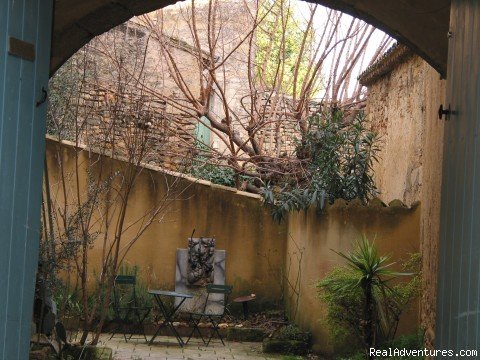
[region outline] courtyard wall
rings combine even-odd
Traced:
[[[318,292],[315,284],[336,266],[342,266],[346,262],[335,252],[348,252],[352,246],[363,234],[376,244],[380,254],[391,255],[395,270],[402,271],[401,263],[409,259],[411,255],[419,252],[421,206],[417,204],[410,208],[405,207],[398,201],[390,206],[384,206],[377,201],[367,207],[356,201],[348,203],[338,199],[333,205],[327,207],[326,211],[320,214],[314,209],[304,212],[290,214],[288,227],[289,237],[287,242],[286,263],[292,265],[289,275],[291,284],[300,274],[298,309],[295,321],[301,327],[312,331],[314,342],[314,349],[323,353],[329,353],[341,350],[344,345],[335,341],[329,333],[325,318],[327,308],[318,298]],[[398,334],[411,334],[417,330],[419,313],[418,301],[414,301],[401,318]],[[296,305],[296,298],[293,287],[286,287],[286,296],[289,312],[294,313]],[[298,252],[303,250],[303,259],[299,261]]]
[[[335,349],[324,319],[326,310],[318,298],[315,283],[335,266],[345,263],[331,250],[348,251],[363,233],[375,241],[381,252],[392,254],[392,261],[400,262],[419,250],[421,208],[418,204],[408,209],[400,201],[387,207],[379,201],[373,201],[369,207],[355,201],[348,203],[338,200],[319,215],[315,210],[290,214],[285,222],[279,224],[274,222],[268,209],[263,206],[260,196],[213,184],[207,181],[190,178],[150,165],[145,165],[132,195],[127,214],[127,223],[152,207],[166,190],[166,182],[178,177],[179,187],[183,191],[163,220],[152,225],[132,248],[125,259],[127,264],[139,267],[141,278],[149,288],[175,289],[176,248],[186,248],[188,239],[195,228],[195,236],[215,236],[217,249],[226,249],[226,282],[234,286],[234,296],[256,293],[257,299],[252,305],[258,308],[286,305],[287,312],[303,329],[312,331],[315,351],[331,354]],[[47,161],[52,194],[59,199],[60,174],[59,157],[63,162],[67,174],[74,172],[75,152],[78,150],[80,167],[86,171],[79,176],[85,180],[87,164],[95,163],[100,155],[65,141],[60,143],[51,138],[47,138]],[[418,328],[418,306],[415,302],[403,317],[399,333],[411,333]],[[99,271],[95,266],[101,256],[101,247],[98,240],[93,244],[90,262],[89,280],[93,286]],[[113,166],[121,166],[122,159],[105,158],[105,162],[112,162]],[[299,283],[293,287],[284,282],[284,276],[288,277],[291,284]],[[94,165],[89,171],[97,171]],[[70,277],[75,277],[75,273],[70,273]],[[83,179],[81,187],[86,186]]]
[[[145,284],[150,288],[161,287],[167,289],[175,289],[176,248],[187,248],[189,238],[195,228],[195,236],[216,237],[216,248],[226,250],[226,282],[232,284],[235,290],[234,295],[256,293],[260,302],[270,306],[280,300],[283,294],[278,284],[278,271],[282,268],[285,255],[287,230],[286,224],[277,224],[272,221],[269,211],[262,206],[259,196],[193,178],[181,178],[176,186],[181,192],[162,220],[152,224],[132,248],[126,257],[125,262],[132,266],[138,266]],[[146,212],[160,202],[168,183],[172,183],[173,173],[166,173],[157,167],[146,165],[138,180],[131,196],[126,217],[126,224],[130,225],[139,215]],[[62,156],[66,174],[75,170],[74,145],[68,142],[59,143],[51,139],[47,139],[47,157],[50,181],[53,196],[59,193],[60,170],[57,157]],[[99,271],[98,265],[101,257],[101,238],[93,244],[90,262],[90,279],[92,286]],[[99,155],[77,147],[82,170],[88,163],[97,161]],[[139,226],[133,226],[130,230],[130,234],[136,232]],[[118,163],[122,161],[108,158],[103,160]],[[83,191],[86,174],[81,174]],[[97,167],[91,167],[89,171],[97,171]]]

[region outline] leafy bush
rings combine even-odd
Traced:
[[[411,300],[418,294],[420,286],[420,276],[418,272],[420,261],[419,255],[415,254],[404,264],[403,269],[412,273],[400,273],[392,271],[389,257],[379,255],[374,244],[370,243],[367,238],[363,237],[354,250],[346,254],[337,253],[347,261],[347,266],[334,268],[324,279],[318,282],[317,286],[321,300],[327,304],[327,322],[331,329],[333,338],[340,342],[353,338],[366,349],[372,346],[378,346],[394,338],[401,314]],[[392,280],[399,275],[414,275],[407,281],[399,282],[395,285],[390,284]]]
[[[279,331],[275,333],[274,337],[277,339],[284,340],[294,340],[303,342],[309,344],[311,340],[311,333],[306,331],[301,330],[299,327],[294,324],[289,324],[279,329]]]
[[[196,154],[181,167],[181,171],[197,178],[209,181],[215,184],[232,187],[237,187],[236,179],[237,175],[239,180],[243,182],[252,180],[247,176],[239,174],[236,174],[235,170],[230,167],[224,162],[214,159],[211,153],[211,149],[201,143],[197,143],[196,148]]]
[[[58,308],[58,314],[61,319],[68,318],[81,318],[83,315],[83,308],[80,300],[77,293],[68,291],[70,290],[65,286],[59,286],[56,293],[54,295],[54,300]]]
[[[311,343],[311,333],[303,331],[293,324],[289,324],[289,325],[282,327],[269,338],[264,339],[263,344],[263,351],[269,353],[276,353],[296,355],[303,355],[307,353]]]
[[[310,118],[309,131],[303,135],[302,139],[297,141],[296,151],[297,157],[305,163],[305,175],[300,179],[285,178],[282,185],[267,184],[263,189],[263,195],[266,204],[271,207],[273,218],[280,222],[287,212],[307,209],[314,204],[319,210],[323,209],[327,201],[331,202],[339,198],[347,200],[359,199],[366,203],[370,197],[377,195],[377,191],[373,178],[373,164],[380,149],[377,145],[378,136],[368,129],[365,122],[365,116],[361,113],[357,115],[351,123],[345,123],[342,111],[335,111],[325,116],[316,115]]]
[[[194,161],[193,165],[186,171],[191,175],[196,178],[206,180],[216,184],[232,187],[236,187],[235,177],[235,173],[233,169],[214,163],[205,163],[198,161]]]
[[[320,298],[327,306],[327,316],[326,320],[330,330],[331,338],[336,342],[343,344],[348,339],[354,339],[352,346],[357,347],[361,344],[361,317],[359,313],[363,306],[361,289],[355,285],[357,281],[356,275],[353,270],[346,268],[336,267],[322,280],[317,283]]]

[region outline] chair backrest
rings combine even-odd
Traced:
[[[232,292],[233,286],[229,285],[208,284],[207,284],[206,286],[207,292],[207,293],[211,294],[212,293],[219,294],[223,294],[228,295]]]
[[[115,278],[115,285],[123,284],[130,285],[135,285],[136,283],[136,276],[134,275],[117,275]]]
[[[229,285],[208,284],[206,285],[207,295],[204,310],[205,313],[206,311],[209,299],[211,294],[214,294],[223,295],[223,299],[217,299],[214,301],[222,305],[222,312],[215,315],[224,315],[228,302],[229,295],[230,295],[233,289],[233,286]]]
[[[136,289],[136,275],[117,275],[114,281],[114,289],[113,293],[114,297],[114,307],[118,308],[122,306],[122,300],[126,299],[126,305],[132,305],[137,306]]]

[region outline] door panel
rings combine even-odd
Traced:
[[[0,359],[27,359],[31,329],[35,275],[37,265],[40,229],[40,213],[45,133],[46,103],[36,104],[42,97],[42,87],[47,90],[52,16],[52,0],[9,0],[0,2]],[[31,51],[33,46],[34,58]]]
[[[452,0],[450,27],[452,34],[449,45],[447,104],[451,106],[452,113],[445,124],[444,161],[443,169],[440,256],[438,287],[436,348],[445,350],[478,349],[480,322],[479,286],[480,258],[480,142],[478,137],[480,129],[480,5],[478,1]]]

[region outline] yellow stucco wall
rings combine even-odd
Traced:
[[[301,279],[299,309],[295,322],[303,328],[311,330],[314,338],[314,349],[320,352],[327,353],[334,351],[334,345],[324,318],[326,307],[318,298],[317,291],[314,284],[319,280],[335,266],[345,264],[344,260],[331,250],[345,252],[351,249],[353,244],[364,234],[371,240],[376,238],[375,242],[381,254],[390,254],[397,265],[403,260],[407,260],[410,254],[419,252],[420,222],[420,205],[410,209],[403,207],[385,207],[363,206],[357,202],[347,204],[339,199],[333,206],[328,207],[325,213],[318,215],[313,208],[307,213],[302,212],[289,215],[289,230],[290,236],[287,247],[287,258],[295,260],[291,269],[296,270],[298,263],[295,256],[291,256],[298,248],[304,248],[304,256],[300,265]],[[415,332],[418,327],[418,302],[413,302],[407,311],[402,316],[398,334]],[[286,289],[289,302],[288,307],[289,311],[293,312],[294,298],[291,287]],[[291,271],[290,276],[293,283],[299,271]]]
[[[234,286],[234,295],[256,293],[260,302],[277,302],[281,295],[281,290],[276,277],[283,264],[286,241],[286,225],[273,222],[269,211],[262,206],[259,196],[236,191],[235,189],[217,186],[205,181],[195,182],[185,178],[179,187],[183,192],[173,204],[162,221],[153,223],[132,248],[126,257],[127,264],[139,266],[143,278],[147,285],[153,287],[160,286],[174,290],[176,258],[176,248],[187,248],[187,239],[195,228],[195,236],[216,236],[216,248],[226,250],[226,282]],[[126,217],[127,224],[156,204],[165,191],[165,174],[154,167],[147,167],[141,174],[131,196]],[[60,173],[56,158],[58,153],[63,157],[67,173],[74,170],[73,146],[66,144],[60,145],[55,141],[47,139],[47,156],[53,193],[57,193],[58,181]],[[90,262],[90,277],[93,283],[93,278],[98,271],[101,252],[100,241],[95,241]],[[81,151],[80,162],[86,164],[88,160],[88,151]],[[137,231],[135,225],[130,231]]]
[[[283,298],[287,299],[287,310],[292,315],[293,307],[291,288],[287,285],[282,289],[282,274],[288,274],[291,282],[300,274],[300,286],[299,311],[295,320],[302,328],[313,331],[315,350],[327,353],[333,351],[324,319],[325,309],[318,297],[313,284],[334,266],[342,263],[341,258],[330,250],[347,251],[363,232],[372,238],[376,235],[378,247],[382,253],[391,253],[395,261],[405,258],[409,253],[418,252],[420,231],[420,205],[411,210],[403,207],[383,207],[378,201],[367,208],[354,201],[349,204],[338,201],[323,214],[317,215],[314,210],[291,214],[285,223],[278,224],[272,220],[270,212],[263,206],[259,196],[212,184],[208,182],[185,178],[181,187],[185,189],[161,223],[154,223],[133,247],[126,258],[128,264],[139,266],[145,283],[150,287],[174,288],[176,248],[186,248],[188,238],[195,227],[197,236],[216,236],[217,248],[227,250],[226,269],[226,282],[234,285],[234,295],[257,293],[257,305],[277,303]],[[146,166],[132,195],[127,214],[127,222],[156,203],[156,199],[164,192],[165,174],[156,167]],[[47,138],[47,157],[51,185],[54,194],[58,194],[58,180],[60,175],[57,157],[62,156],[67,173],[74,170],[74,147],[66,142],[62,144]],[[418,325],[418,311],[415,304],[403,318],[400,332],[412,332]],[[92,283],[97,272],[101,248],[97,240],[93,247],[90,263],[90,279]],[[88,162],[89,151],[84,150],[79,154],[83,169]],[[297,271],[299,248],[304,250],[300,273]],[[107,159],[118,166],[122,161]],[[93,154],[91,159],[95,160],[98,155]]]

